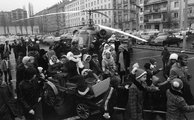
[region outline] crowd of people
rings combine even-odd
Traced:
[[[95,84],[108,78],[111,78],[111,88],[115,89],[117,98],[114,101],[115,106],[118,106],[117,102],[123,98],[118,98],[117,88],[122,85],[127,91],[127,101],[126,106],[122,106],[125,110],[120,117],[114,117],[114,110],[104,110],[104,119],[110,119],[143,120],[143,109],[148,106],[147,102],[154,105],[154,101],[149,99],[157,95],[153,93],[165,94],[165,99],[162,99],[166,106],[166,120],[186,120],[185,113],[194,111],[194,100],[189,83],[191,76],[188,71],[188,56],[184,53],[178,54],[169,52],[167,47],[165,46],[161,54],[163,63],[163,68],[157,69],[157,60],[151,57],[150,62],[145,63],[143,67],[137,63],[131,64],[132,51],[127,42],[120,42],[114,35],[107,40],[102,41],[98,40],[92,41],[89,47],[85,48],[79,46],[79,39],[74,40],[69,44],[68,44],[62,40],[50,46],[48,51],[40,48],[38,40],[28,40],[27,42],[21,38],[20,40],[15,40],[11,46],[7,40],[1,50],[1,54],[2,62],[1,60],[0,85],[0,120],[13,120],[18,114],[18,110],[13,107],[9,101],[17,99],[21,105],[23,116],[24,114],[26,120],[43,120],[42,111],[42,103],[44,91],[44,85],[45,79],[57,79],[61,87],[67,87],[66,83],[69,82],[77,84],[77,93],[81,96],[87,96],[91,94],[91,90],[88,84]],[[12,78],[11,71],[13,68],[10,60],[11,48],[15,56],[16,66],[16,92],[17,96],[13,94],[11,83]],[[160,81],[162,80],[155,75],[162,70],[165,81]]]

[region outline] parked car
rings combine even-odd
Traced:
[[[157,37],[153,40],[150,42],[150,45],[162,46],[167,45],[168,46],[173,45],[177,45],[177,47],[179,47],[181,42],[182,42],[182,39],[180,38],[178,38],[174,35],[170,35],[165,34],[161,35]]]

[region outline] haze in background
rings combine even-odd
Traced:
[[[9,11],[19,8],[23,8],[21,9],[25,8],[28,12],[28,5],[29,1],[33,6],[34,12],[34,14],[48,7],[50,7],[55,4],[63,0],[0,0],[0,11]]]

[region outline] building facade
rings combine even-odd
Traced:
[[[101,9],[113,9],[113,4],[112,0],[73,0],[71,1],[65,5],[65,11],[75,11],[84,10]],[[66,14],[65,16],[66,26],[69,27],[77,26],[81,25],[85,25],[89,23],[89,14],[85,12],[78,12],[76,13]],[[111,21],[113,17],[113,12],[112,10],[108,10],[106,11],[98,11],[100,12],[108,16],[109,16],[109,18],[99,13],[92,13],[92,15],[91,17],[93,21],[91,23],[104,25],[108,26],[112,26],[112,21]]]
[[[188,3],[188,12],[187,10],[188,14],[188,22],[189,28],[190,26],[193,30],[194,28],[194,1],[193,0],[189,0]]]
[[[169,26],[165,23],[167,23],[168,9],[168,0],[144,0],[144,17],[145,29],[157,29],[161,31],[162,30],[168,27]]]
[[[115,27],[122,30],[137,30],[139,25],[139,9],[140,11],[139,5],[139,1],[137,0],[117,0],[116,3],[117,1],[116,5],[116,9],[127,9],[125,10],[120,10],[116,11],[116,15],[115,17],[117,18],[115,24],[114,28]]]
[[[139,30],[144,30],[144,11],[143,13],[144,9],[144,0],[139,0],[139,3],[138,3],[140,7],[139,12],[139,21],[138,19],[139,23]]]

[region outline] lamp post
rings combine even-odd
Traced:
[[[188,19],[187,11],[188,9],[188,0],[185,0],[185,4],[184,15],[184,28],[185,32],[183,34],[183,46],[182,50],[185,51],[186,49],[186,41],[187,37],[186,32]],[[182,3],[182,2],[181,1],[181,3]]]

